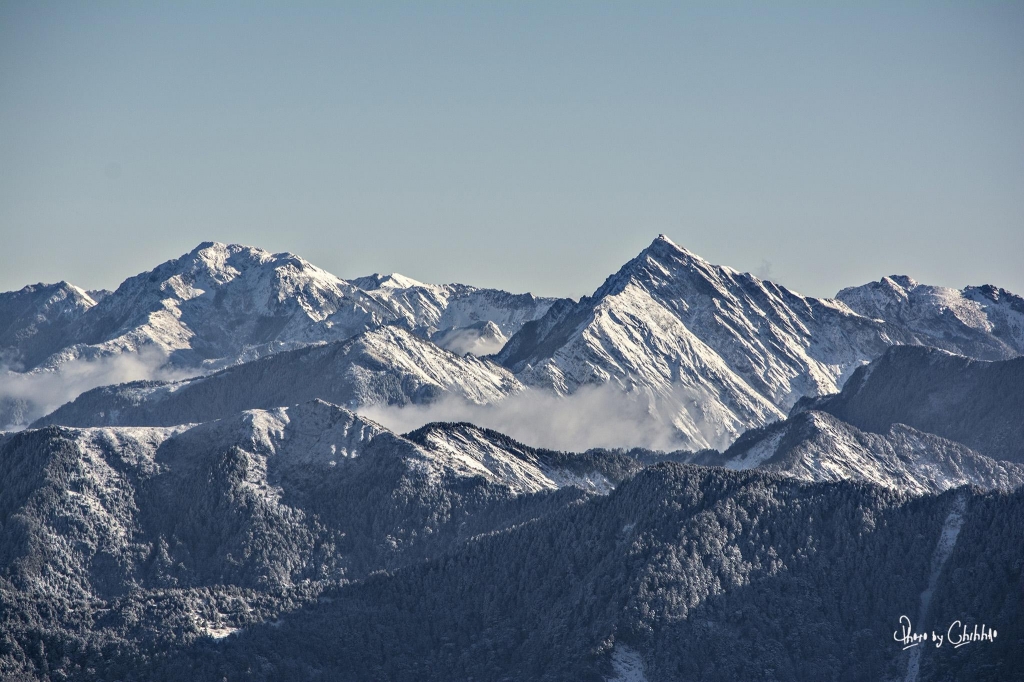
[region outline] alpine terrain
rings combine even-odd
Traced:
[[[397,274],[339,278],[292,254],[210,242],[103,292],[61,283],[32,285],[0,296],[0,680],[26,681],[293,680],[574,680],[650,682],[685,680],[1013,680],[1024,667],[1024,301],[994,284],[947,290],[895,274],[821,300],[705,260],[661,235],[586,297],[560,300],[457,284],[425,284]],[[654,433],[667,434],[662,451],[645,447]],[[376,414],[408,417],[401,429]],[[552,429],[568,437],[552,447]]]

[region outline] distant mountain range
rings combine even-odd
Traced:
[[[129,279],[97,302],[86,293],[66,283],[50,286],[40,285],[1,295],[0,306],[4,358],[9,366],[20,371],[58,367],[69,360],[135,352],[147,346],[159,350],[173,366],[193,369],[223,366],[277,351],[325,341],[342,340],[384,325],[397,325],[424,335],[491,321],[506,335],[512,335],[522,324],[543,314],[554,300],[458,285],[426,285],[398,275],[366,277],[347,282],[289,253],[274,254],[248,246],[204,243],[189,253]]]
[[[1024,351],[1024,301],[1021,297],[991,285],[969,287],[959,290],[920,284],[907,276],[883,277],[879,282],[841,290],[836,297],[861,315],[883,320],[899,328],[908,343],[934,347],[981,360],[999,360],[1017,357]]]
[[[183,256],[125,281],[117,290],[95,298],[68,283],[34,286],[0,295],[0,359],[6,368],[28,374],[22,382],[11,381],[19,390],[0,391],[0,427],[23,425],[53,408],[32,391],[32,379],[45,381],[56,372],[75,376],[80,384],[95,367],[108,367],[122,358],[142,361],[127,364],[126,371],[111,374],[142,379],[172,375],[196,375],[285,350],[352,337],[385,326],[399,326],[426,338],[444,331],[457,351],[481,338],[492,344],[496,333],[479,325],[491,321],[503,338],[514,333],[522,323],[542,315],[554,301],[461,285],[425,285],[399,275],[363,277],[349,283],[291,254],[274,254],[247,246],[205,243]],[[102,377],[85,389],[112,382]]]
[[[213,242],[126,281],[114,292],[86,291],[64,282],[0,294],[0,477],[0,679],[35,680],[679,680],[1006,680],[1024,670],[1024,543],[1024,300],[992,285],[945,290],[896,275],[819,300],[703,259],[662,236],[580,301],[414,281],[397,274],[342,280],[293,255]],[[905,648],[892,637],[906,614],[921,631],[943,631],[952,622],[997,628],[1000,636],[974,646]],[[628,437],[668,432],[671,452],[636,447],[546,447],[539,435],[555,429],[574,434],[621,428]],[[370,414],[424,415],[415,427],[388,428]],[[486,428],[484,422],[514,424],[517,432]]]
[[[744,431],[781,419],[800,398],[835,394],[852,372],[894,345],[929,345],[980,359],[1006,359],[1024,353],[1024,300],[991,286],[958,291],[919,285],[902,276],[842,292],[837,300],[805,298],[769,281],[710,264],[661,236],[593,293],[579,301],[546,299],[460,285],[425,285],[395,274],[342,280],[290,254],[272,254],[249,247],[205,243],[190,253],[130,279],[98,302],[71,285],[38,286],[0,295],[1,356],[26,379],[78,362],[153,351],[163,372],[202,374],[284,351],[361,337],[379,361],[373,370],[329,365],[336,384],[331,391],[302,387],[292,396],[281,379],[274,401],[291,404],[317,397],[347,405],[423,403],[449,393],[487,404],[500,401],[518,383],[570,396],[583,386],[612,385],[626,394],[656,422],[675,432],[680,448],[725,448]],[[460,356],[472,351],[484,355],[497,350],[485,373],[503,377],[505,390],[475,389]],[[32,421],[31,393],[0,397],[8,424]],[[415,344],[409,335],[371,333],[391,326],[457,353],[450,355]],[[111,417],[86,416],[79,404],[69,424],[112,424]],[[151,387],[132,393],[132,404],[161,400],[165,392]],[[428,356],[438,378],[418,377],[413,357]],[[172,413],[147,421],[136,416],[119,423],[172,423],[185,417]],[[93,413],[126,415],[124,406],[104,406],[90,397]],[[272,406],[256,391],[245,407]],[[210,384],[235,392],[226,376]],[[225,397],[225,409],[241,409]],[[265,365],[268,372],[291,370]]]

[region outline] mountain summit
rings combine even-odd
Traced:
[[[291,253],[273,253],[245,245],[204,242],[188,253],[126,280],[114,291],[97,300],[71,284],[42,285],[0,295],[0,363],[17,371],[11,382],[18,392],[0,390],[0,427],[23,425],[88,389],[118,381],[201,374],[280,352],[325,342],[342,341],[385,326],[399,326],[425,339],[441,333],[454,351],[481,354],[495,352],[523,323],[542,316],[555,300],[458,284],[440,285],[423,284],[401,275],[373,276],[346,281]],[[45,392],[32,390],[36,384],[49,387]]]
[[[836,296],[859,314],[884,320],[905,330],[910,343],[931,346],[959,354],[986,360],[1010,359],[1024,353],[1024,299],[1002,289],[991,286],[967,287],[961,290],[922,284],[907,276],[893,275],[865,285],[844,289]]]
[[[97,304],[81,291],[85,308],[61,332],[55,353],[34,363],[54,368],[77,357],[87,359],[155,348],[179,367],[218,367],[277,351],[325,341],[343,340],[383,325],[399,325],[428,337],[432,333],[494,319],[505,335],[513,334],[523,322],[541,316],[553,300],[459,285],[427,285],[397,274],[344,280],[291,253],[274,253],[250,246],[204,242],[187,254],[128,279]]]
[[[572,306],[553,306],[544,318],[525,326],[496,357],[530,383],[546,385],[562,393],[572,393],[584,384],[611,383],[652,403],[652,411],[678,428],[694,447],[723,447],[747,428],[776,420],[802,396],[835,392],[852,370],[881,353],[892,342],[883,323],[860,316],[838,301],[803,297],[783,287],[727,267],[716,266],[678,246],[663,235],[604,282],[595,293]]]

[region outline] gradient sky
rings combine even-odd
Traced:
[[[1024,2],[918,3],[533,3],[48,3],[0,2],[0,291],[62,278],[88,288],[107,287],[211,239],[297,253],[342,277],[394,271],[428,282],[462,282],[549,295],[587,294],[661,232],[712,261],[770,277],[803,293],[821,296],[892,273],[956,287],[988,281],[1024,295]]]

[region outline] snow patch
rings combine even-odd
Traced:
[[[648,682],[644,670],[643,660],[639,653],[631,648],[621,644],[616,644],[611,654],[614,677],[608,678],[608,682]]]
[[[931,570],[927,587],[920,595],[920,606],[917,621],[919,627],[923,632],[927,627],[927,619],[931,601],[943,568],[952,553],[964,520],[966,510],[967,498],[962,495],[956,499],[952,508],[945,521],[932,559]],[[905,682],[916,682],[919,674],[921,652],[924,646],[919,646],[912,648],[909,659]]]
[[[757,467],[775,455],[779,443],[785,434],[785,429],[779,429],[767,438],[757,442],[740,455],[732,458],[724,464],[724,468],[735,470],[745,470]]]

